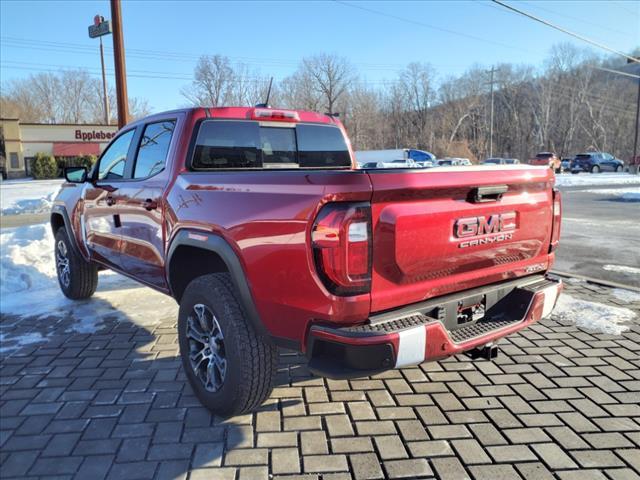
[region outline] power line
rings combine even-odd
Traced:
[[[626,4],[625,6],[622,5],[623,1],[614,1],[610,0],[608,4],[614,4],[616,5],[623,10],[637,17],[640,16],[640,7],[635,11],[626,8]]]
[[[3,47],[21,48],[54,51],[58,50],[64,53],[70,52],[95,55],[95,47],[77,43],[48,41],[7,36],[2,36]],[[159,59],[191,63],[205,54],[199,54],[180,52],[173,52],[128,48],[126,56],[145,59]],[[299,65],[300,61],[292,59],[266,58],[224,55],[238,63],[267,65],[282,67]],[[398,71],[406,66],[402,64],[357,62],[353,64],[364,70]],[[450,68],[461,68],[467,66],[460,64],[434,64],[434,66]],[[112,49],[106,46],[105,51],[112,55]]]
[[[517,47],[507,44],[476,36],[462,32],[427,23],[420,21],[391,14],[360,5],[349,3],[342,0],[332,0],[336,3],[352,8],[357,9],[399,21],[438,31],[462,37],[469,39],[510,49],[522,51],[529,53],[536,53],[529,50]]]
[[[569,19],[583,23],[587,25],[594,26],[606,30],[615,34],[620,34],[629,37],[636,37],[631,32],[625,31],[608,27],[599,23],[593,22],[559,12],[540,6],[539,2],[535,4],[523,1],[518,2],[524,4],[532,8],[548,12],[549,13]]]
[[[493,2],[516,13],[538,22],[555,29],[580,40],[607,51],[623,57],[635,63],[640,63],[640,61],[634,57],[618,51],[605,45],[601,44],[581,35],[575,33],[565,29],[539,17],[507,4],[500,0],[490,0]]]
[[[602,67],[594,66],[589,66],[587,67],[607,72],[638,79],[640,79],[640,76],[626,72],[624,72],[617,70]]]

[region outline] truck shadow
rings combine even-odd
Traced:
[[[244,453],[261,446],[255,427],[256,413],[232,418],[222,418],[214,415],[200,404],[187,382],[179,355],[175,318],[133,318],[102,298],[94,297],[77,303],[75,308],[63,315],[22,316],[4,315],[0,317],[0,346],[3,431],[0,443],[9,448],[25,439],[25,435],[41,435],[56,439],[55,435],[63,433],[78,439],[67,455],[82,458],[89,454],[100,454],[110,459],[107,472],[110,478],[174,478],[183,476],[194,469],[227,467],[225,455],[231,450],[246,449]],[[301,356],[287,352],[282,355],[277,379],[278,385],[289,385],[292,379],[312,378]],[[258,410],[278,412],[299,406],[301,400],[271,398]],[[37,471],[38,463],[22,474],[53,474]],[[31,397],[22,395],[25,388],[33,388],[37,393]],[[102,294],[116,286],[108,283],[97,291]],[[5,454],[1,459],[0,470],[8,458]],[[26,459],[35,450],[24,452]],[[40,457],[46,445],[37,452]]]

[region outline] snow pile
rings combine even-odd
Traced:
[[[105,319],[133,322],[138,325],[157,325],[164,318],[177,318],[177,305],[172,298],[142,286],[132,280],[112,272],[100,272],[97,292],[89,300],[73,301],[66,298],[59,289],[55,268],[53,236],[47,224],[34,225],[0,230],[0,314],[45,318],[64,318],[72,320],[67,331],[78,333],[94,333],[104,327]],[[9,338],[10,333],[4,333],[0,338],[3,344],[12,340],[22,345],[41,341],[37,333],[29,333],[18,338]]]
[[[632,321],[636,316],[634,312],[626,308],[616,307],[574,298],[566,294],[562,294],[559,299],[553,312],[553,317],[559,320],[573,323],[578,327],[597,332],[607,334],[619,335],[629,329],[628,323]]]
[[[579,192],[590,193],[610,196],[614,196],[624,201],[640,201],[640,185],[637,187],[626,187],[615,189],[597,189],[579,190]]]
[[[620,300],[628,303],[633,302],[640,302],[640,293],[629,290],[623,289],[614,289],[612,292],[615,297]]]
[[[609,185],[640,185],[640,175],[634,175],[626,173],[611,173],[591,174],[585,173],[583,174],[565,174],[556,176],[556,185],[565,187],[576,186]]]
[[[604,270],[622,273],[632,275],[640,275],[640,268],[638,268],[622,265],[617,265],[607,264],[603,266]]]
[[[62,178],[54,180],[37,180],[3,181],[0,185],[0,195],[1,215],[12,215],[46,213],[51,209],[52,203],[63,182]]]

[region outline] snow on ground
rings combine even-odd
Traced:
[[[4,181],[0,183],[0,197],[1,215],[11,215],[44,213],[48,212],[51,208],[53,200],[63,182],[62,178],[53,180],[14,180]]]
[[[622,265],[614,265],[608,264],[603,266],[603,270],[618,272],[633,275],[640,275],[640,268],[638,268]]]
[[[565,187],[576,186],[610,185],[631,185],[636,184],[640,185],[640,175],[634,175],[626,173],[603,173],[597,174],[581,173],[579,174],[565,174],[556,176],[556,185]]]
[[[594,189],[578,190],[579,192],[597,194],[602,195],[613,196],[625,201],[640,201],[640,184],[636,187],[626,187],[615,189]]]
[[[640,293],[634,291],[623,289],[614,289],[612,292],[615,297],[622,301],[627,302],[640,302]]]
[[[634,312],[626,308],[609,306],[604,304],[578,299],[566,294],[562,294],[559,299],[553,312],[552,316],[561,321],[574,323],[577,327],[601,333],[618,335],[630,329],[627,323],[632,321],[636,316]]]
[[[132,322],[138,325],[150,326],[157,325],[163,318],[177,318],[177,305],[171,297],[164,295],[113,272],[100,272],[97,292],[89,300],[73,301],[66,298],[59,289],[55,270],[53,236],[47,223],[0,230],[0,314],[21,317],[36,317],[55,324],[55,319],[70,318],[69,333],[93,333],[101,329],[106,318]],[[15,350],[20,346],[47,340],[33,331],[19,338],[10,338],[8,332],[0,331],[0,352]]]

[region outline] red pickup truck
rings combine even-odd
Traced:
[[[418,169],[357,169],[346,132],[337,118],[305,111],[231,107],[183,109],[151,116],[124,127],[112,140],[90,173],[82,167],[66,168],[66,182],[55,200],[51,215],[59,285],[66,296],[73,299],[88,298],[96,289],[99,269],[111,269],[174,297],[180,306],[178,322],[180,351],[187,378],[201,402],[216,413],[228,415],[251,411],[271,394],[279,346],[304,352],[314,373],[333,378],[368,376],[388,369],[430,361],[467,351],[488,359],[497,353],[493,342],[550,314],[561,290],[561,283],[545,276],[554,259],[560,233],[561,202],[551,169],[520,165]]]

